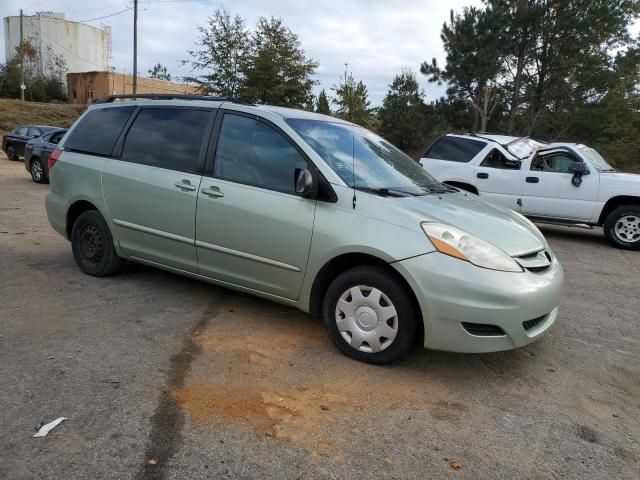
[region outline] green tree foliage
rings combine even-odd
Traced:
[[[475,111],[474,128],[484,131],[491,116],[500,101],[500,93],[498,81],[504,67],[502,45],[503,45],[504,19],[491,9],[478,9],[474,7],[466,7],[460,15],[451,11],[449,23],[444,23],[441,36],[446,54],[446,65],[441,69],[434,57],[431,62],[423,62],[420,69],[423,74],[427,76],[430,82],[449,85],[447,91],[450,97],[468,100]]]
[[[351,74],[347,74],[341,78],[342,82],[338,85],[334,85],[331,89],[335,92],[335,96],[332,101],[338,108],[336,112],[337,116],[351,122],[364,126],[368,126],[372,120],[373,112],[369,98],[367,88],[362,81],[356,82]]]
[[[316,112],[327,115],[331,115],[331,111],[328,98],[324,89],[323,88],[320,92],[316,101]]]
[[[168,71],[167,67],[161,64],[162,63],[158,63],[152,67],[154,68],[148,70],[148,74],[149,78],[158,79],[160,80],[171,81],[171,75]]]
[[[306,104],[311,96],[311,91],[315,82],[311,78],[319,64],[313,60],[307,58],[297,35],[284,25],[282,19],[273,17],[269,19],[262,17],[258,21],[255,29],[251,35],[249,52],[246,61],[243,65],[244,81],[241,88],[241,94],[247,98],[261,103],[300,108]]]
[[[202,92],[225,96],[237,96],[245,80],[244,73],[246,63],[250,48],[249,33],[245,27],[245,21],[238,15],[233,17],[226,9],[217,9],[208,21],[205,27],[198,27],[200,37],[196,45],[196,49],[188,52],[192,59],[183,61],[183,64],[188,62],[195,71],[201,72],[199,76],[185,78],[185,80],[196,83]]]
[[[378,114],[380,122],[380,133],[392,143],[403,150],[412,152],[424,147],[424,142],[430,128],[428,124],[428,111],[423,99],[424,96],[420,89],[414,73],[408,70],[403,70],[400,74],[395,76],[384,99]]]
[[[59,101],[67,101],[67,95],[65,85],[65,78],[67,70],[66,62],[63,56],[54,54],[53,50],[48,46],[48,57],[47,68],[41,72],[39,52],[32,44],[30,40],[25,40],[22,45],[16,48],[15,56],[4,65],[0,66],[0,97],[15,98],[20,98],[20,80],[21,76],[20,69],[20,57],[22,52],[24,56],[24,82],[26,86],[25,95],[25,100],[42,102]]]

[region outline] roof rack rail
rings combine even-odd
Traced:
[[[216,96],[198,95],[176,94],[154,94],[130,94],[110,95],[96,99],[93,103],[97,104],[112,103],[117,100],[135,99],[158,100],[196,100],[215,101],[228,102],[249,105],[254,105],[253,103],[239,96]]]

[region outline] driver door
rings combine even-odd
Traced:
[[[215,124],[219,132],[212,169],[203,179],[199,189],[196,218],[196,244],[198,263],[198,273],[219,281],[289,299],[297,299],[303,282],[311,243],[317,200],[296,195],[294,188],[295,168],[309,168],[308,161],[290,139],[276,127],[257,117],[239,113],[225,112]]]
[[[588,221],[592,219],[599,187],[599,175],[593,170],[588,174],[582,176],[578,187],[572,183],[573,174],[569,172],[569,167],[572,163],[581,161],[578,157],[568,151],[557,151],[535,156],[531,161],[529,170],[525,172],[525,179],[522,203],[522,212],[526,215],[576,221]]]

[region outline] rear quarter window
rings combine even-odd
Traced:
[[[104,156],[111,156],[117,140],[121,133],[127,121],[136,108],[135,106],[103,108],[91,110],[84,115],[79,122],[70,133],[64,144],[65,150],[70,150],[79,152]]]
[[[444,136],[438,140],[423,154],[423,158],[427,158],[443,160],[466,163],[470,161],[486,146],[486,142],[464,138]]]

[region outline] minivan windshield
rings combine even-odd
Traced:
[[[354,125],[321,120],[301,119],[287,119],[288,123],[307,143],[340,177],[348,185],[355,188],[389,196],[422,195],[432,193],[448,191],[447,187],[441,184],[427,173],[422,166],[384,139],[365,129]]]

